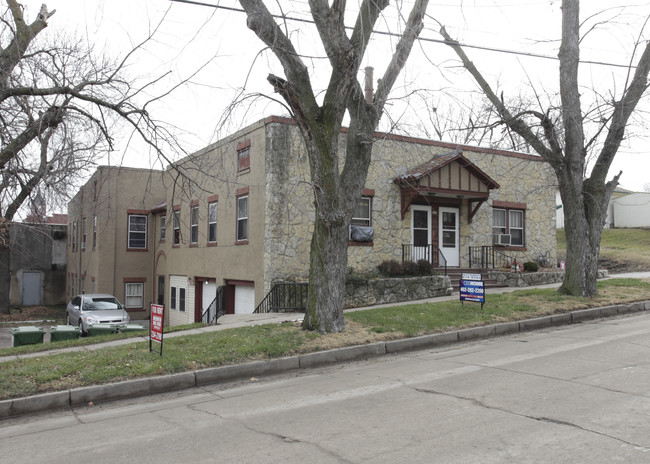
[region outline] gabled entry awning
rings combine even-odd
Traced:
[[[489,198],[489,190],[499,188],[499,184],[491,178],[469,160],[463,156],[462,151],[457,151],[451,153],[436,155],[427,162],[410,170],[393,181],[399,185],[401,194],[401,216],[403,220],[405,214],[411,204],[416,197],[430,197],[468,199],[470,207],[468,220],[470,222],[482,203]]]

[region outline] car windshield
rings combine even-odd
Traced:
[[[118,310],[123,308],[117,299],[113,297],[99,297],[95,298],[85,297],[83,299],[83,308],[85,311],[102,310]]]

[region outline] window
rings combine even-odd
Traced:
[[[198,205],[194,205],[196,206],[191,206],[190,211],[190,244],[198,244],[198,228],[199,212],[198,214],[199,209]]]
[[[94,250],[96,248],[97,230],[97,217],[96,214],[93,218],[93,225],[92,246]]]
[[[126,283],[125,292],[125,308],[143,308],[143,293],[144,285],[141,281],[137,283]]]
[[[208,204],[208,243],[217,243],[217,205],[219,205],[216,202]]]
[[[173,245],[179,245],[180,243],[180,211],[179,210],[175,211],[174,210],[173,223]]]
[[[237,150],[238,160],[238,171],[240,172],[245,171],[250,169],[250,146]]]
[[[237,222],[236,241],[248,241],[248,195],[237,197]]]
[[[166,233],[166,215],[162,215],[161,217],[160,215],[160,231],[159,233],[161,242],[165,241]]]
[[[171,287],[170,296],[170,305],[171,309],[176,309],[177,307],[177,288],[175,287]]]
[[[492,216],[492,226],[495,244],[524,247],[524,210],[503,208],[504,209],[498,209],[494,208]]]
[[[361,197],[355,206],[351,223],[352,225],[367,226],[367,227],[371,226],[371,197]]]
[[[77,245],[77,239],[78,225],[78,221],[74,221],[72,225],[72,251],[76,251]]]
[[[179,299],[178,310],[182,312],[185,312],[185,295],[186,289],[181,287],[180,289],[179,287]]]
[[[84,217],[82,220],[82,234],[81,249],[83,252],[86,248],[86,237],[87,237],[86,233],[87,227],[87,219]]]
[[[128,248],[133,249],[146,249],[147,245],[147,215],[129,214],[128,237]]]

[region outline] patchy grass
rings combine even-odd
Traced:
[[[600,266],[613,272],[640,271],[650,270],[650,229],[641,229],[634,228],[630,229],[604,229],[601,240],[600,262]],[[558,256],[566,257],[566,241],[563,229],[557,229],[557,244]]]
[[[4,399],[83,386],[186,371],[263,359],[268,359],[321,350],[414,336],[491,323],[509,321],[585,308],[650,299],[650,280],[612,279],[599,282],[599,295],[593,299],[564,296],[551,289],[520,290],[510,293],[487,295],[487,301],[482,310],[480,304],[468,303],[462,304],[457,300],[346,312],[347,328],[344,333],[324,335],[301,330],[300,325],[290,323],[230,329],[194,335],[186,335],[165,339],[163,357],[149,350],[148,341],[113,347],[106,347],[90,352],[69,352],[0,363],[0,399]],[[117,336],[106,336],[82,339],[78,341],[49,344],[50,349],[112,339]],[[3,350],[1,354],[15,354],[29,346]]]

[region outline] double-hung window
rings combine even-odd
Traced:
[[[128,308],[143,308],[143,291],[144,283],[140,282],[134,283],[125,283],[125,306]]]
[[[199,228],[198,224],[199,220],[199,209],[198,205],[194,205],[190,207],[190,244],[198,244],[198,232]]]
[[[87,229],[87,218],[84,217],[82,220],[82,231],[81,250],[85,252],[86,247]]]
[[[495,244],[523,247],[525,244],[525,213],[524,209],[504,208],[494,208],[492,212],[492,228]]]
[[[238,242],[248,241],[248,218],[249,220],[248,211],[248,195],[245,195],[237,197],[237,225],[236,238]]]
[[[128,249],[147,249],[147,216],[139,214],[130,214],[128,220]]]
[[[217,243],[217,216],[218,206],[217,208],[218,203],[214,202],[208,204],[208,243]]]
[[[173,245],[177,245],[176,246],[180,244],[180,211],[178,210],[173,212]]]
[[[355,206],[355,208],[351,222],[352,225],[356,225],[370,227],[371,225],[371,197],[361,197]]]
[[[94,250],[96,248],[97,238],[97,218],[96,214],[93,218],[93,227],[92,242],[92,246]]]
[[[161,217],[160,215],[160,228],[159,233],[161,242],[165,241],[166,235],[166,215],[162,215]]]

